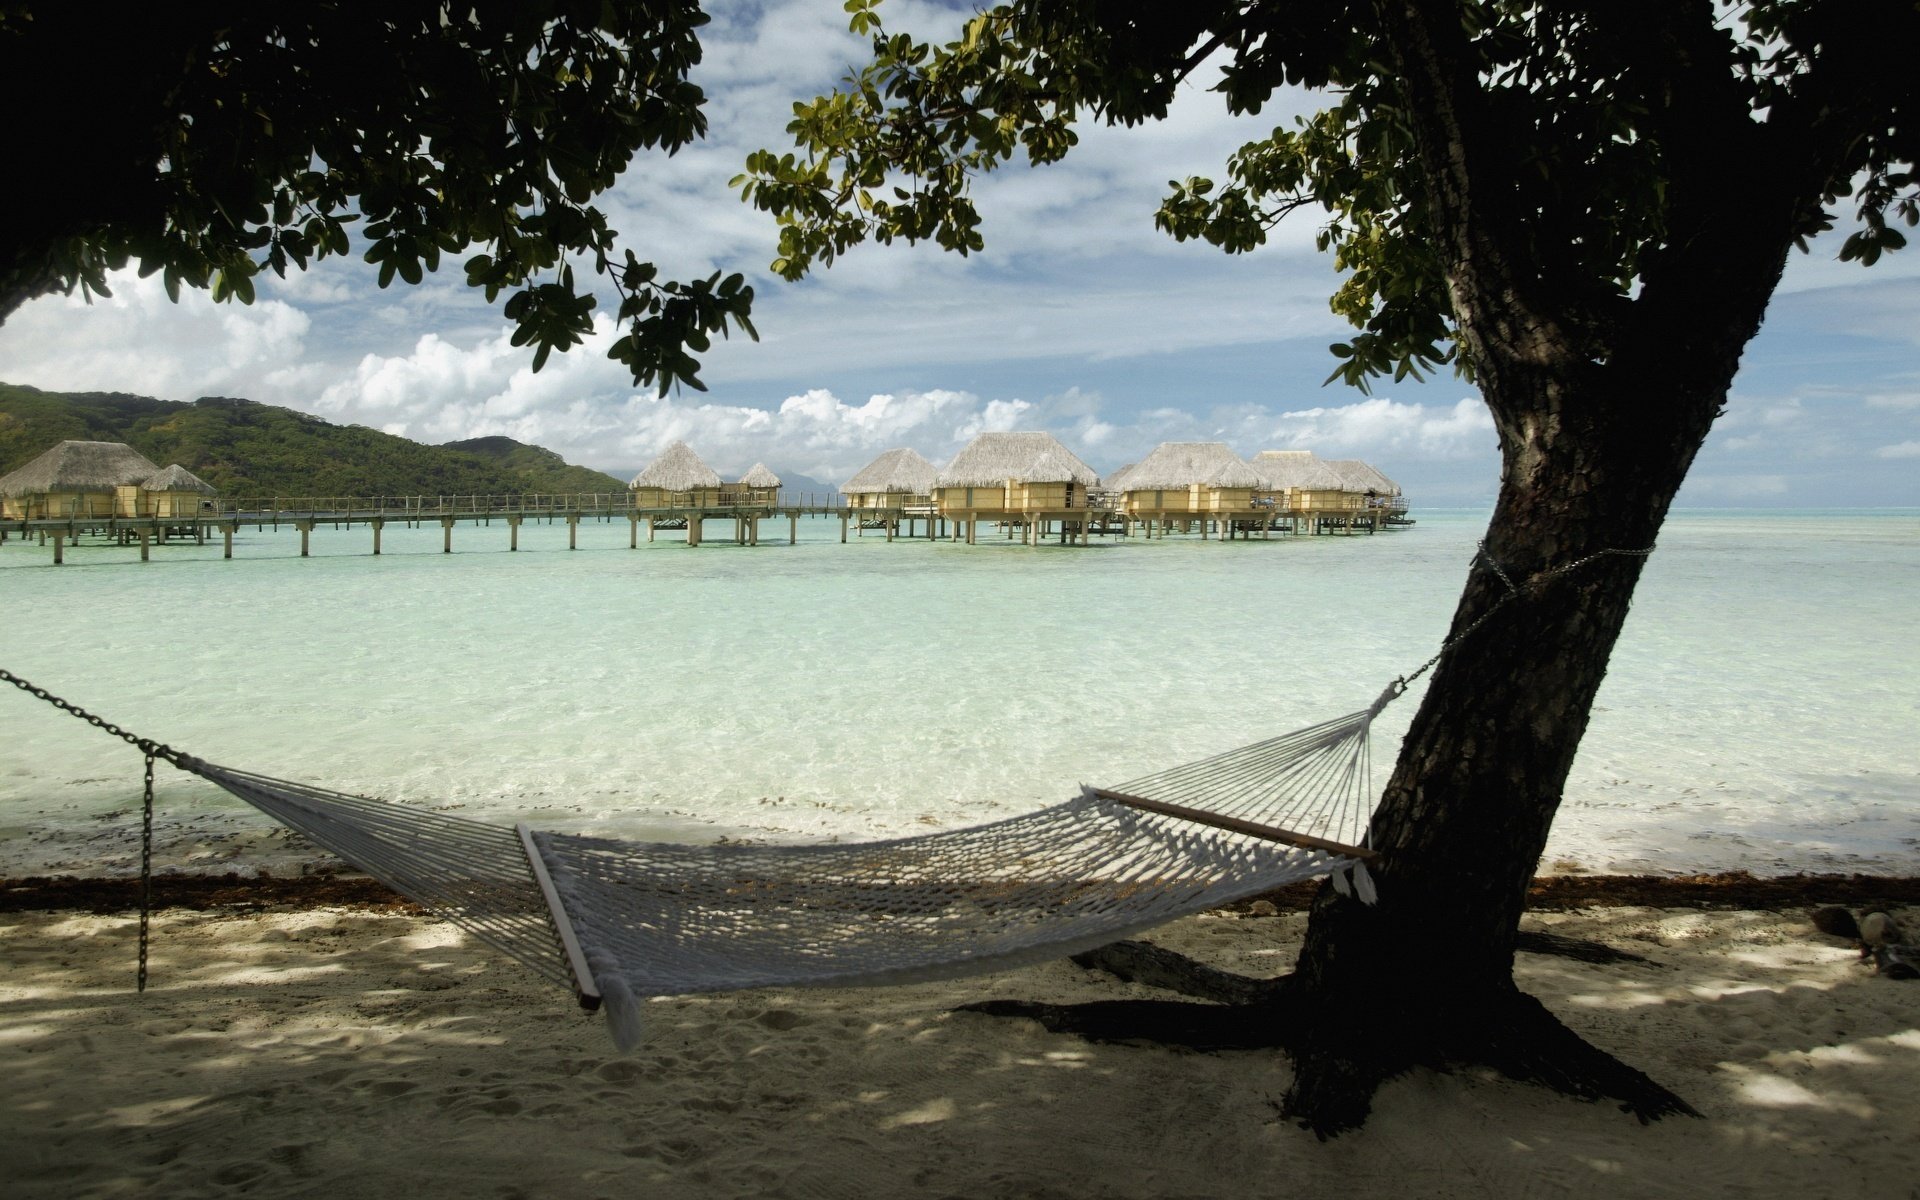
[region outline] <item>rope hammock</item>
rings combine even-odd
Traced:
[[[213,764],[127,732],[1,669],[0,678],[141,748],[148,755],[142,878],[151,880],[152,763],[157,759],[208,780],[394,889],[605,1011],[616,1046],[628,1050],[640,1039],[639,998],[769,986],[853,986],[947,979],[1063,957],[1305,878],[1335,873],[1370,899],[1363,828],[1370,812],[1367,737],[1373,717],[1405,688],[1398,680],[1368,710],[1108,788],[1085,787],[1063,803],[989,824],[880,842],[804,846],[696,845],[636,842],[515,828],[342,793]],[[145,982],[146,908],[143,898],[141,984]]]
[[[640,998],[770,986],[854,986],[948,979],[1059,958],[1306,878],[1329,875],[1338,889],[1374,901],[1365,831],[1372,811],[1367,738],[1375,716],[1442,656],[1393,682],[1368,709],[1108,788],[1086,787],[1063,803],[997,822],[939,833],[859,844],[776,846],[647,843],[504,827],[221,767],[128,732],[6,671],[0,678],[142,749],[147,755],[139,984],[146,982],[154,760],[159,759],[212,782],[394,889],[606,1012],[613,1040],[623,1052],[640,1041]],[[1537,582],[1610,552],[1604,551],[1532,579]],[[1483,622],[1491,610],[1447,642],[1441,654]]]

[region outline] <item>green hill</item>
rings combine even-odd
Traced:
[[[589,468],[566,463],[557,453],[539,446],[525,444],[504,436],[491,436],[443,443],[441,448],[487,459],[523,478],[555,481],[529,490],[579,493],[625,491],[628,484],[615,476]]]
[[[471,493],[621,492],[626,484],[604,473],[567,464],[554,452],[501,437],[430,446],[363,427],[336,425],[305,413],[242,399],[204,398],[187,404],[121,393],[58,393],[0,383],[0,474],[11,472],[65,438],[127,442],[158,464],[179,463],[228,496],[354,496]]]

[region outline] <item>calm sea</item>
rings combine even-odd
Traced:
[[[0,665],[142,734],[229,766],[481,817],[671,841],[863,839],[980,822],[1066,798],[1080,781],[1107,784],[1359,708],[1437,649],[1486,520],[1485,512],[1422,512],[1417,526],[1371,536],[1224,543],[1182,539],[1075,548],[859,539],[840,545],[838,520],[801,521],[797,546],[771,521],[758,548],[662,540],[628,550],[626,522],[584,525],[573,553],[562,525],[525,526],[514,554],[504,526],[457,528],[452,555],[440,554],[440,528],[388,529],[378,558],[366,529],[316,531],[306,560],[293,530],[241,533],[227,562],[218,545],[158,547],[146,565],[132,548],[80,546],[55,570],[49,550],[12,541],[0,549]],[[1548,857],[1561,871],[1870,870],[1920,874],[1920,513],[1904,512],[1687,512],[1671,519],[1646,574],[1570,784]],[[140,756],[130,748],[10,688],[0,698],[0,873],[125,869],[137,840]],[[163,865],[291,869],[306,853],[209,785],[162,768],[158,831]],[[1391,707],[1376,728],[1375,784],[1381,783],[1419,693]]]

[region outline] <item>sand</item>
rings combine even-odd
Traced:
[[[1706,1115],[1642,1126],[1609,1104],[1587,1104],[1483,1074],[1415,1073],[1385,1086],[1366,1129],[1323,1144],[1277,1116],[1290,1067],[1273,1053],[1194,1054],[1136,1045],[1091,1045],[1030,1023],[948,1011],[988,996],[1063,1001],[1153,994],[1064,962],[966,981],[888,989],[748,992],[651,1002],[651,1039],[630,1057],[615,1057],[597,1017],[449,926],[406,912],[325,907],[252,913],[171,909],[156,915],[152,988],[133,994],[134,920],[68,911],[0,912],[0,1192],[12,1198],[260,1194],[281,1197],[909,1197],[1000,1198],[1708,1196],[1915,1197],[1920,1190],[1920,984],[1876,978],[1841,941],[1812,933],[1805,913],[1614,907],[1529,915],[1527,927],[1607,942],[1652,960],[1611,966],[1523,954],[1520,981],[1575,1028],[1678,1091]],[[1305,917],[1197,916],[1157,932],[1153,940],[1244,973],[1276,974],[1290,964]]]

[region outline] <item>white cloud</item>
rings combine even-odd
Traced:
[[[1403,403],[1376,396],[1350,405],[1284,412],[1272,424],[1269,440],[1284,440],[1294,447],[1317,450],[1323,457],[1346,457],[1354,454],[1399,452],[1429,459],[1460,459],[1483,454],[1496,443],[1492,419],[1483,402],[1476,398],[1463,398],[1450,407]]]
[[[1879,409],[1908,410],[1920,409],[1920,390],[1895,393],[1880,393],[1867,395],[1864,400],[1867,407]]]
[[[0,329],[0,357],[7,379],[53,390],[128,391],[170,399],[191,399],[202,395],[242,393],[263,375],[299,364],[311,322],[304,312],[279,300],[262,300],[252,305],[216,304],[203,292],[183,291],[179,304],[169,301],[159,277],[139,278],[133,271],[121,271],[109,276],[112,295],[87,302],[77,296],[49,297],[21,307]]]
[[[1920,441],[1909,441],[1901,443],[1879,447],[1874,452],[1875,457],[1883,459],[1907,459],[1920,458]]]

